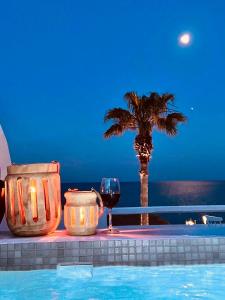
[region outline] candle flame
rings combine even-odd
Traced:
[[[33,186],[30,187],[30,192],[32,193],[36,193],[36,188]]]
[[[193,221],[191,218],[190,220],[186,220],[185,224],[191,226],[195,225],[196,223],[196,221]]]
[[[203,223],[206,224],[207,224],[207,217],[204,215],[202,218]]]
[[[84,221],[85,217],[84,208],[81,207],[80,210],[80,225],[83,226],[84,226]]]
[[[38,218],[38,214],[37,201],[37,196],[36,187],[33,185],[31,185],[30,188],[31,205],[32,214],[34,222],[37,222]],[[32,184],[35,184],[33,181]]]

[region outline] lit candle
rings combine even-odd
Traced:
[[[73,206],[73,208],[71,208],[71,214],[70,212],[71,221],[71,225],[74,226],[75,224],[76,218],[75,220],[76,210]]]
[[[95,207],[91,206],[93,207],[90,207],[90,224],[93,225],[95,224]]]
[[[203,223],[206,225],[207,223],[207,217],[204,215],[202,218]]]
[[[192,226],[196,224],[196,221],[193,221],[191,218],[190,220],[186,220],[186,225]]]
[[[80,225],[83,226],[84,226],[85,222],[84,223],[85,219],[84,221],[85,217],[84,208],[81,207],[80,210]]]
[[[0,197],[3,198],[4,198],[5,193],[5,189],[3,187],[1,190],[1,196]]]
[[[37,212],[37,195],[35,186],[31,186],[30,188],[31,202],[31,208],[32,212],[33,220],[36,221],[38,217]]]

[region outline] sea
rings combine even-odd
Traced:
[[[168,206],[175,205],[173,206],[186,205],[225,205],[225,180],[223,181],[167,181],[149,182],[149,206]],[[136,207],[140,206],[140,182],[120,182],[121,194],[117,207]],[[150,224],[184,224],[186,220],[191,218],[198,223],[202,223],[202,213],[189,213],[181,214],[175,213],[177,214],[163,214],[155,215]],[[64,206],[65,200],[63,194],[70,188],[77,188],[80,190],[90,190],[92,187],[98,191],[100,187],[100,182],[89,182],[85,183],[62,183],[62,203]],[[224,222],[225,220],[225,213],[213,213],[211,212],[207,214],[223,217]]]

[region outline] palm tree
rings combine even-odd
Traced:
[[[104,117],[105,122],[111,120],[113,124],[104,134],[104,138],[109,138],[112,136],[118,136],[122,134],[127,130],[132,130],[137,132],[134,143],[134,148],[137,154],[137,157],[140,163],[140,181],[141,187],[140,200],[141,206],[145,207],[148,206],[148,167],[152,154],[153,147],[152,138],[153,129],[157,129],[166,133],[171,136],[175,136],[177,133],[177,127],[178,123],[186,122],[186,117],[181,113],[176,111],[173,103],[174,101],[174,95],[168,93],[160,95],[157,93],[152,93],[148,95],[139,96],[134,92],[127,92],[124,96],[128,106],[128,110],[121,108],[114,108],[108,111]],[[141,225],[148,225],[149,223],[148,214],[141,214]]]

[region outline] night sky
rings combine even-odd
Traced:
[[[98,181],[105,176],[115,176],[124,181],[138,181],[138,165],[132,145],[135,133],[129,132],[121,137],[104,140],[103,134],[109,125],[104,124],[103,119],[105,112],[110,108],[121,106],[126,107],[123,98],[125,92],[135,90],[141,95],[152,91],[175,93],[177,109],[181,111],[188,117],[188,123],[181,126],[177,137],[171,138],[161,133],[155,132],[153,157],[150,167],[150,180],[190,180],[225,179],[225,1],[211,0],[167,0],[136,0],[91,1],[57,0],[28,1],[8,0],[0,3],[0,122],[7,136],[13,163],[45,162],[58,159],[61,163],[63,181]],[[178,36],[183,32],[189,32],[193,35],[191,45],[182,48],[178,43]]]

